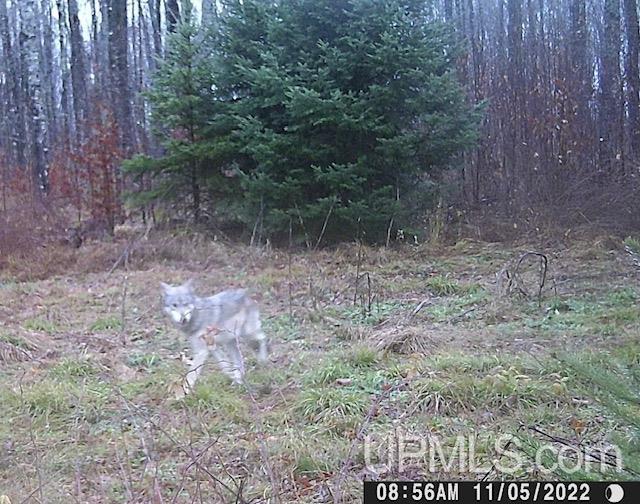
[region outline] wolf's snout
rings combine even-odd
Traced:
[[[180,323],[183,325],[187,325],[191,318],[191,311],[189,311],[182,314],[181,313]]]

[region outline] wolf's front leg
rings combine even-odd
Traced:
[[[186,375],[183,388],[186,394],[191,392],[201,372],[209,353],[208,347],[201,347],[194,350],[194,354],[192,362]]]
[[[218,347],[213,350],[213,354],[222,372],[226,374],[233,382],[235,384],[243,384],[243,375],[241,365],[241,358],[238,350],[234,343],[225,346],[225,352]]]

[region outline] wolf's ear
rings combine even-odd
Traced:
[[[193,285],[194,281],[193,278],[189,278],[183,285],[183,286],[190,290],[193,290]]]
[[[165,293],[170,291],[172,287],[170,287],[172,286],[163,282],[160,282],[160,284],[163,289]]]

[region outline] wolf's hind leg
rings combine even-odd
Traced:
[[[257,353],[258,361],[262,363],[266,363],[268,356],[268,352],[267,337],[261,329],[256,330],[253,334],[247,335],[247,337],[251,346]]]

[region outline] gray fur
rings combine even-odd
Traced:
[[[243,362],[238,343],[243,340],[248,341],[257,351],[259,361],[264,362],[267,358],[267,339],[261,328],[258,304],[247,295],[246,291],[241,289],[227,290],[208,297],[198,297],[193,291],[192,282],[188,281],[184,284],[176,286],[162,283],[165,312],[179,329],[187,335],[193,351],[193,360],[185,380],[185,392],[190,392],[196,381],[209,354],[213,355],[222,371],[236,383],[242,383],[244,373]]]

